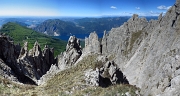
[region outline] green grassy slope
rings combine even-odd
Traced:
[[[61,54],[59,53],[65,50],[66,43],[68,42],[57,39],[51,37],[41,33],[39,33],[31,29],[18,25],[19,24],[8,22],[10,23],[8,23],[4,25],[3,26],[0,31],[1,32],[6,34],[7,35],[8,35],[13,38],[13,39],[15,43],[16,44],[20,43],[22,47],[25,41],[28,41],[28,49],[30,49],[34,46],[34,42],[37,41],[38,41],[42,49],[43,49],[45,45],[49,45],[49,47],[54,47],[54,50],[55,56],[59,54]]]

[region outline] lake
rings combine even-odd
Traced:
[[[73,34],[74,36],[81,40],[84,40],[86,38],[84,37],[89,37],[89,34]],[[70,36],[71,35],[64,35],[60,36],[53,36],[53,37],[63,40],[68,41],[68,40]],[[103,37],[103,33],[98,34],[98,37],[101,38]]]

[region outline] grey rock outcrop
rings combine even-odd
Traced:
[[[80,40],[78,39],[74,36],[70,36],[69,41],[68,39],[68,43],[66,47],[66,51],[58,56],[58,66],[60,69],[64,69],[65,67],[69,67],[73,65],[74,63],[75,65],[75,63],[80,57],[82,53],[81,45],[80,44]]]
[[[85,38],[85,44],[84,53],[101,53],[101,48],[100,43],[98,39],[98,34],[97,36],[96,32],[92,32],[91,34],[90,32],[89,38]]]
[[[90,69],[85,71],[85,78],[86,84],[90,85],[91,86],[99,86],[99,70],[97,67],[96,70]]]
[[[103,78],[109,79],[111,81],[110,84],[116,84],[121,83],[128,84],[128,82],[126,78],[123,74],[119,68],[117,68],[116,63],[115,65],[114,61],[108,61],[108,63],[107,61],[101,69],[100,67],[100,76]],[[104,86],[109,83],[106,82],[99,82],[102,83],[101,86]]]
[[[176,0],[175,6],[176,8],[176,13],[179,14],[180,14],[180,1],[178,0]]]
[[[1,58],[0,60],[0,75],[5,78],[13,81],[18,81],[18,80],[15,76],[15,74],[11,68],[12,67],[9,67]]]
[[[133,54],[134,49],[136,49],[135,47],[131,47],[133,46],[140,43],[143,36],[146,33],[141,31],[146,27],[148,23],[145,18],[138,18],[138,15],[133,15],[133,17],[131,18],[121,26],[117,28],[112,28],[110,32],[107,34],[105,31],[104,34],[101,45],[102,49],[102,54],[108,54],[112,53],[117,54],[118,52],[118,50],[122,52],[121,54],[127,54],[128,57],[132,54],[128,54],[128,53],[132,53]],[[123,58],[122,58],[123,60],[125,59]]]
[[[17,63],[21,66],[21,70],[24,75],[32,80],[37,84],[37,80],[39,80],[41,76],[45,74],[50,68],[53,63],[54,65],[54,54],[53,56],[54,52],[53,49],[48,48],[48,46],[46,45],[43,51],[44,52],[42,52],[40,47],[38,43],[39,42],[35,42],[34,47],[28,51],[28,44],[29,43],[25,42],[24,47],[22,47],[19,57],[17,61]]]
[[[57,56],[54,64],[52,65],[51,66],[49,70],[50,71],[45,72],[47,73],[43,75],[40,79],[39,81],[38,79],[38,85],[39,85],[43,84],[54,76],[59,72],[68,68],[72,67],[77,61],[81,57],[82,53],[81,45],[80,44],[80,40],[78,39],[74,36],[70,36],[70,37],[67,44],[66,49],[66,51]]]
[[[95,70],[92,69],[85,71],[85,78],[86,84],[93,86],[96,86],[107,87],[111,85],[120,84],[120,83],[123,84],[129,84],[128,80],[126,78],[119,68],[117,68],[116,63],[115,65],[114,61],[108,61],[104,64],[103,65],[103,66],[99,68],[95,68],[97,69]]]

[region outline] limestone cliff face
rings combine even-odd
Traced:
[[[179,85],[180,83],[180,75],[179,77],[180,71],[179,67],[180,47],[179,48],[180,40],[180,14],[179,16],[180,10],[180,1],[177,0],[175,5],[170,8],[164,16],[160,15],[158,20],[152,20],[148,22],[145,18],[139,18],[138,15],[134,15],[128,21],[118,28],[114,28],[108,33],[105,32],[101,43],[102,49],[102,54],[114,57],[115,62],[122,71],[127,78],[130,84],[135,85],[141,89],[141,94],[146,95],[159,95],[157,94],[166,95],[175,95],[180,94],[176,91],[180,89]]]

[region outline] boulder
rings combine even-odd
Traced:
[[[99,86],[99,70],[97,67],[96,70],[90,69],[86,71],[85,72],[85,80],[87,85],[94,86]]]

